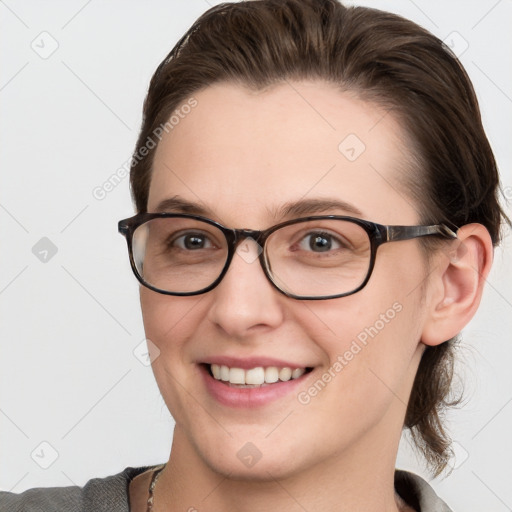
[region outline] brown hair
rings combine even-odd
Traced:
[[[254,0],[247,2],[221,4],[210,9],[197,20],[158,67],[152,79],[144,105],[143,121],[132,164],[131,179],[132,195],[138,212],[146,212],[154,148],[141,152],[168,121],[178,106],[199,90],[216,82],[230,81],[259,90],[285,80],[321,79],[383,107],[398,119],[410,137],[413,165],[405,179],[409,192],[418,202],[422,223],[444,222],[457,226],[475,222],[483,224],[489,231],[495,245],[500,240],[500,220],[506,217],[498,202],[499,180],[495,160],[482,126],[477,100],[468,76],[457,59],[438,38],[412,22],[393,14],[362,7],[345,7],[335,0]],[[435,347],[427,347],[420,363],[406,413],[405,424],[434,474],[439,474],[447,465],[451,442],[442,422],[443,412],[457,401],[449,401],[453,371],[455,338]]]

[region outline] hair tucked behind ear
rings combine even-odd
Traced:
[[[216,82],[229,81],[242,84],[258,90],[285,80],[318,79],[337,84],[342,91],[350,91],[365,100],[382,106],[402,124],[411,141],[410,165],[402,178],[411,195],[416,201],[424,223],[448,222],[459,226],[474,222],[483,224],[488,229],[495,244],[499,242],[501,218],[506,218],[498,202],[499,178],[493,154],[483,129],[476,97],[468,76],[459,62],[440,40],[414,23],[395,15],[363,7],[346,7],[334,0],[255,0],[215,6],[199,18],[158,67],[151,81],[144,107],[143,123],[132,162],[131,181],[132,193],[138,212],[146,211],[154,151],[147,143],[180,105],[201,89]],[[451,403],[448,398],[453,373],[454,341],[448,341],[438,346],[427,348],[421,361],[406,414],[405,426],[411,429],[413,438],[435,474],[442,472],[449,455],[450,441],[442,423],[442,413]]]

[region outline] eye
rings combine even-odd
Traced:
[[[324,232],[311,232],[302,239],[299,244],[300,249],[305,250],[310,250],[314,252],[326,252],[330,251],[334,249],[339,249],[343,247],[341,243],[332,235],[328,233]]]
[[[205,234],[197,232],[199,233],[187,233],[176,238],[172,241],[171,246],[177,246],[181,249],[188,250],[192,250],[205,249],[214,247],[214,246],[208,237]]]

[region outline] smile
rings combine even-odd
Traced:
[[[305,368],[297,368],[270,366],[265,368],[261,366],[248,369],[244,369],[236,367],[229,367],[225,365],[210,364],[210,374],[217,380],[239,388],[244,388],[259,387],[300,378],[309,369]]]
[[[213,357],[208,361],[202,361],[198,366],[208,395],[222,405],[237,408],[256,408],[264,406],[285,397],[294,400],[299,391],[298,386],[305,385],[305,379],[309,378],[314,369],[314,366],[301,366],[300,364],[260,357],[256,358],[242,359],[227,357]]]

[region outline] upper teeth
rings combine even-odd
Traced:
[[[232,384],[253,385],[261,385],[265,383],[271,384],[277,382],[278,380],[285,381],[298,378],[305,373],[305,368],[297,368],[292,370],[290,367],[279,368],[274,366],[264,368],[262,367],[257,367],[246,370],[239,368],[231,368],[225,365],[211,364],[211,370],[215,379],[224,381]]]

